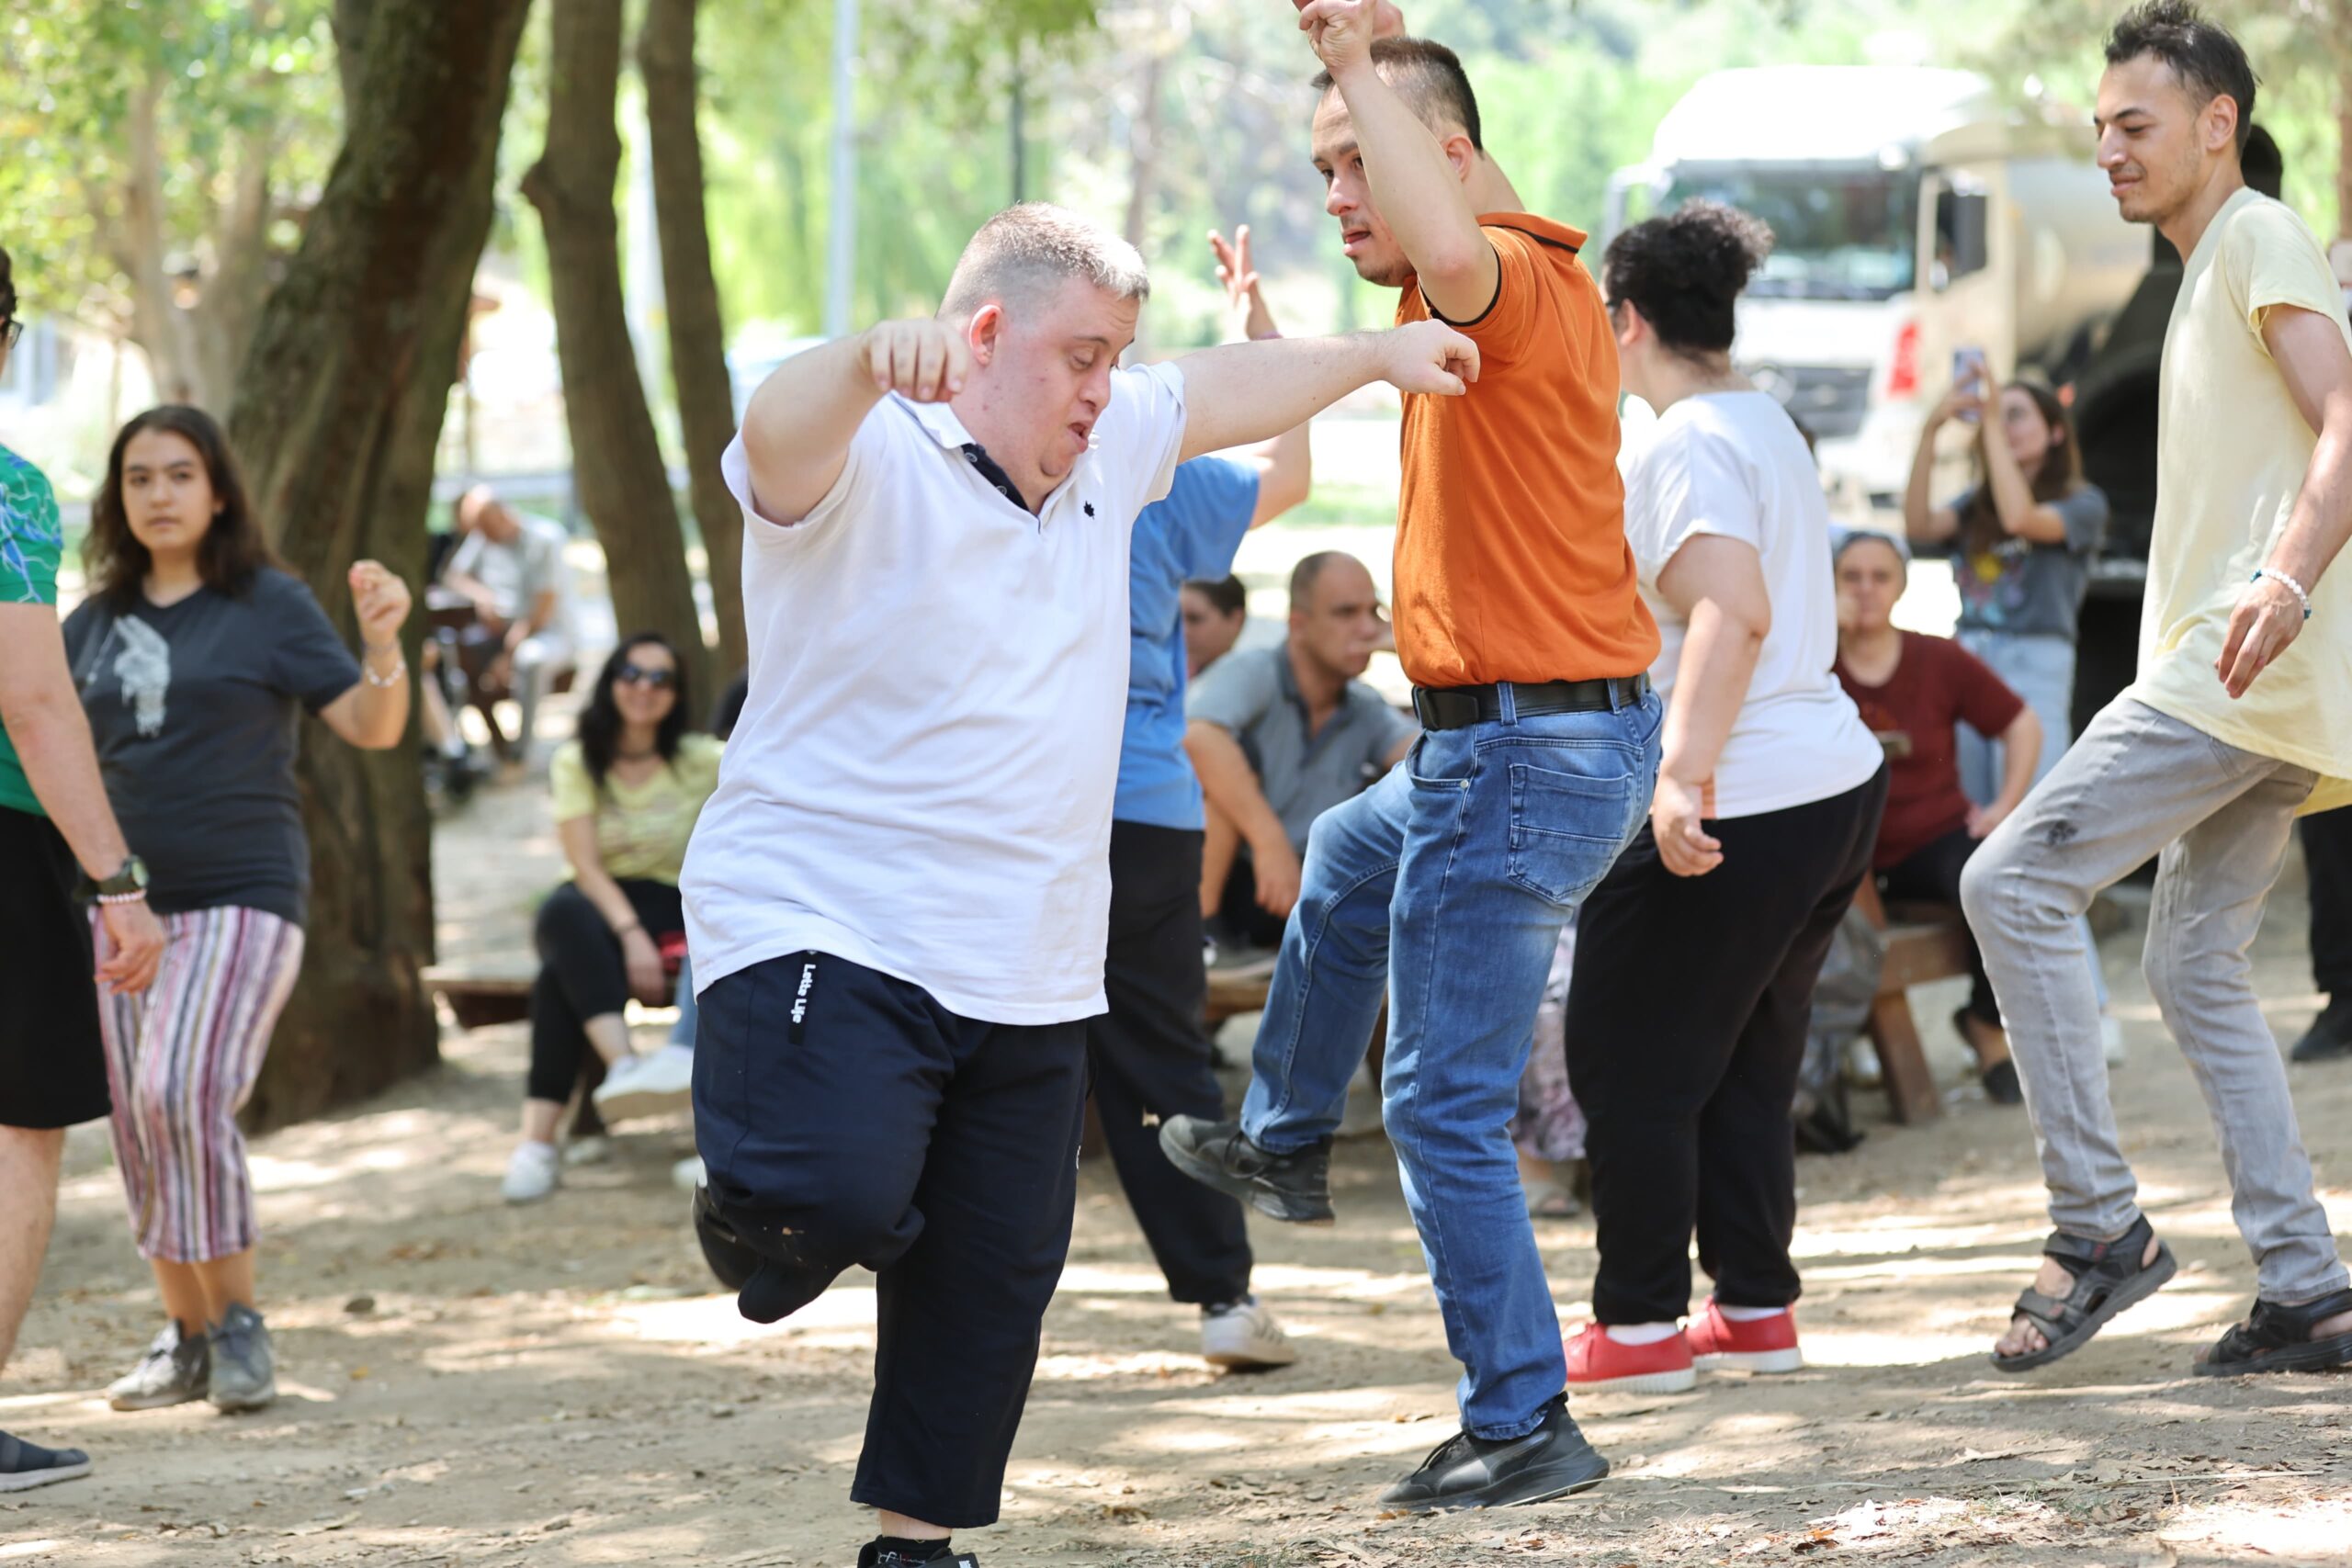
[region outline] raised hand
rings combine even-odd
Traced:
[[[1281,335],[1260,288],[1260,277],[1251,262],[1250,228],[1245,224],[1238,227],[1229,243],[1218,231],[1210,231],[1208,238],[1216,260],[1216,274],[1227,292],[1228,314],[1244,337],[1254,341]]]
[[[1370,63],[1372,41],[1383,35],[1380,0],[1293,0],[1300,11],[1299,28],[1306,33],[1316,54],[1335,79]],[[1402,18],[1398,13],[1395,23],[1401,31]]]
[[[885,393],[896,392],[915,402],[944,402],[960,391],[971,367],[970,348],[958,326],[926,318],[882,322],[865,332],[861,342],[862,355],[877,389]]]
[[[401,578],[372,559],[355,561],[347,576],[364,645],[380,649],[395,642],[413,604],[409,587]]]
[[[1403,391],[1453,396],[1462,395],[1479,376],[1479,350],[1471,339],[1441,321],[1421,320],[1383,333],[1383,378]]]

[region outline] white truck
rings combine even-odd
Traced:
[[[1649,161],[1611,178],[1605,234],[1698,196],[1725,201],[1767,221],[1777,245],[1741,304],[1734,359],[1815,435],[1824,473],[1844,511],[1898,505],[1924,417],[1948,388],[1956,347],[1982,346],[1997,378],[2031,367],[2063,387],[2087,363],[2149,265],[2148,235],[2122,221],[2096,163],[2087,117],[2006,106],[1984,78],[1968,72],[1914,67],[1780,66],[1717,72],[1699,80],[1658,124]]]

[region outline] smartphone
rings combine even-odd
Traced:
[[[1982,396],[1986,392],[1989,368],[1984,351],[1980,348],[1963,347],[1955,351],[1952,381],[1955,389],[1971,389]],[[1979,416],[1972,412],[1961,414],[1965,423],[1977,423]]]

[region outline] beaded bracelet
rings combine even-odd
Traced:
[[[2290,589],[2301,604],[2304,620],[2309,620],[2312,614],[2310,597],[2304,587],[2292,577],[2278,570],[2267,566],[2256,569],[2250,581],[2257,581],[2266,578],[2278,581]]]

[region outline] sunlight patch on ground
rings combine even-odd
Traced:
[[[2160,1533],[2168,1544],[2202,1546],[2292,1562],[2343,1563],[2352,1552],[2352,1498],[2304,1501],[2289,1509],[2225,1503],[2188,1507]]]
[[[760,1325],[741,1317],[734,1295],[716,1295],[671,1300],[616,1303],[605,1314],[613,1324],[647,1341],[726,1346],[792,1337],[801,1345],[839,1341],[853,1344],[870,1344],[876,1322],[876,1292],[870,1287],[837,1286],[778,1325]]]

